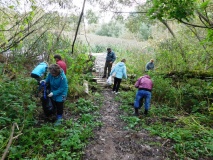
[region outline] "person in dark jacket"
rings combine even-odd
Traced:
[[[66,76],[66,72],[67,68],[66,63],[62,60],[61,56],[57,54],[58,55],[54,55],[54,60],[55,58],[56,64],[57,64],[62,68]]]
[[[117,94],[120,86],[120,84],[122,80],[122,78],[128,79],[127,78],[126,67],[125,65],[126,59],[122,59],[120,63],[119,61],[115,66],[110,73],[110,76],[113,76],[114,78],[113,92],[116,94]]]
[[[115,53],[110,49],[112,48],[107,48],[107,53],[105,65],[104,70],[104,74],[102,78],[106,78],[106,76],[109,77],[111,70],[113,64],[116,59]],[[108,68],[108,72],[107,74],[107,70]]]
[[[68,84],[66,76],[60,66],[56,64],[51,64],[49,68],[49,73],[46,79],[47,80],[41,80],[50,85],[50,93],[46,96],[51,97],[52,97],[53,102],[56,107],[57,113],[57,120],[55,124],[55,126],[60,125],[62,120],[63,113],[64,101],[66,100],[68,89]]]
[[[42,76],[44,76],[47,71],[48,65],[48,63],[44,61],[44,62],[39,63],[32,71],[31,73],[31,77],[36,79],[38,83],[39,85],[42,78]]]
[[[146,75],[145,75],[141,77],[136,81],[135,86],[135,87],[139,89],[138,90],[136,94],[136,97],[134,103],[135,112],[135,116],[138,116],[139,115],[138,110],[140,107],[140,103],[141,103],[140,101],[143,97],[145,100],[144,105],[145,109],[144,113],[145,115],[149,113],[148,112],[150,106],[151,96],[151,92],[153,87],[153,83],[151,79],[150,80],[150,76]]]
[[[147,63],[145,67],[145,70],[146,72],[150,70],[154,70],[154,60],[152,59],[151,58],[150,62]]]

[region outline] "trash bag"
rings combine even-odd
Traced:
[[[42,85],[41,83],[41,88],[43,89],[43,93],[41,98],[42,106],[44,113],[46,116],[49,116],[56,113],[56,108],[54,102],[51,97],[46,96],[50,93],[50,87],[43,83]]]
[[[44,113],[46,116],[51,116],[49,115],[55,114],[55,106],[53,101],[52,98],[48,97],[44,98],[45,97],[41,97],[42,106]]]
[[[109,76],[106,82],[109,86],[110,85],[112,84],[112,76]]]

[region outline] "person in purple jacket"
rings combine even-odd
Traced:
[[[139,116],[138,110],[140,107],[140,101],[143,97],[145,100],[144,105],[145,109],[144,114],[147,115],[148,113],[149,108],[150,106],[151,96],[151,92],[153,87],[153,83],[151,79],[150,80],[150,76],[146,75],[145,75],[141,77],[136,81],[135,86],[135,87],[139,89],[138,90],[136,94],[136,97],[134,103],[135,112],[134,114],[135,116]]]

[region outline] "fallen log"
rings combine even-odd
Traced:
[[[191,71],[172,71],[164,75],[164,78],[166,78],[179,79],[194,78],[206,80],[213,79],[212,74],[213,76],[213,72],[207,71],[201,71],[193,70]]]

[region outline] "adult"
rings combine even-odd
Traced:
[[[41,78],[42,80],[42,76],[44,76],[47,71],[48,65],[48,63],[44,61],[44,62],[39,63],[32,71],[31,73],[31,77],[36,79],[39,85]]]
[[[107,75],[109,75],[107,77],[109,77],[111,70],[113,62],[117,59],[116,58],[115,53],[110,49],[112,48],[107,48],[107,53],[105,65],[104,70],[104,74],[102,78],[106,78],[106,74]],[[108,68],[108,72],[107,74],[107,70]]]
[[[56,54],[55,56],[54,54],[54,58],[56,62],[56,64],[57,64],[62,68],[66,76],[66,72],[67,68],[66,64],[62,59],[60,55]]]
[[[146,72],[150,70],[154,70],[154,60],[152,59],[151,58],[150,62],[147,63],[145,67],[145,70]]]
[[[51,97],[52,97],[53,103],[56,107],[57,115],[57,119],[55,124],[56,126],[61,124],[63,113],[64,101],[66,100],[68,89],[68,85],[66,75],[65,75],[63,70],[61,69],[59,65],[55,64],[51,64],[49,68],[49,73],[45,81],[45,83],[49,84],[50,86],[50,93],[46,96]]]
[[[150,76],[146,75],[145,75],[141,77],[136,81],[135,86],[137,89],[138,87],[138,91],[137,91],[134,103],[135,112],[135,116],[138,116],[139,115],[138,110],[140,107],[140,102],[141,104],[140,100],[143,98],[145,99],[144,104],[145,109],[144,114],[147,115],[148,113],[149,108],[150,106],[151,96],[151,92],[153,87],[153,83],[151,79],[150,80]]]
[[[125,65],[126,59],[122,59],[120,63],[119,61],[115,66],[110,73],[110,76],[114,75],[114,83],[112,92],[116,94],[118,94],[118,89],[119,91],[120,84],[122,80],[122,78],[128,79],[127,78],[126,67]]]

